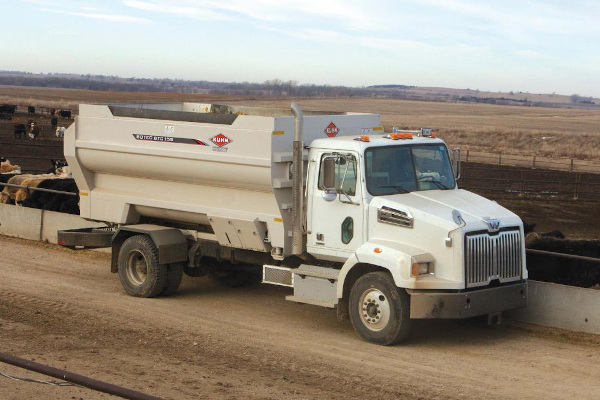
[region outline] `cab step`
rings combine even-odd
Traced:
[[[308,304],[319,306],[327,308],[335,308],[337,303],[322,301],[294,296],[286,296],[286,300],[295,302],[299,303]]]
[[[294,288],[294,295],[285,297],[288,300],[296,302],[316,305],[329,308],[334,308],[338,302],[337,293],[337,282],[340,270],[312,265],[301,264],[298,268],[293,269],[288,267],[284,267],[269,265],[263,265],[263,283],[271,284]]]

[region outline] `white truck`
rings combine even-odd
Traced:
[[[293,102],[290,110],[192,103],[148,104],[81,105],[79,115],[64,137],[64,153],[80,192],[80,215],[86,219],[108,223],[108,244],[112,247],[111,272],[118,272],[124,290],[132,296],[153,297],[175,293],[184,273],[193,276],[211,275],[226,285],[237,286],[250,282],[259,273],[263,282],[293,288],[288,300],[337,309],[338,318],[349,317],[356,331],[367,341],[388,345],[402,341],[408,335],[412,319],[435,318],[464,318],[482,315],[500,318],[501,312],[527,305],[527,274],[522,220],[495,202],[457,188],[458,160],[431,130],[384,132],[378,114],[302,112]],[[81,244],[82,236],[60,231],[59,243],[69,246]]]

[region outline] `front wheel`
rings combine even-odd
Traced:
[[[410,312],[410,297],[406,291],[397,287],[388,272],[373,272],[364,275],[356,281],[351,290],[349,301],[349,312],[351,321],[358,334],[367,341],[384,345],[392,345],[405,339],[408,335],[411,327]]]

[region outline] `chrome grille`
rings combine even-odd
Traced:
[[[496,235],[490,235],[486,232],[477,234],[467,235],[465,239],[465,260],[466,286],[470,287],[483,286],[488,284],[493,280],[497,279],[502,283],[521,279],[522,257],[521,237],[519,231],[503,231]]]

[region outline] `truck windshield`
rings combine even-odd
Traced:
[[[409,145],[380,147],[367,149],[365,153],[366,165],[366,181],[367,189],[371,195],[377,196],[428,190],[449,190],[455,188],[455,181],[446,145],[434,144],[432,145]]]

